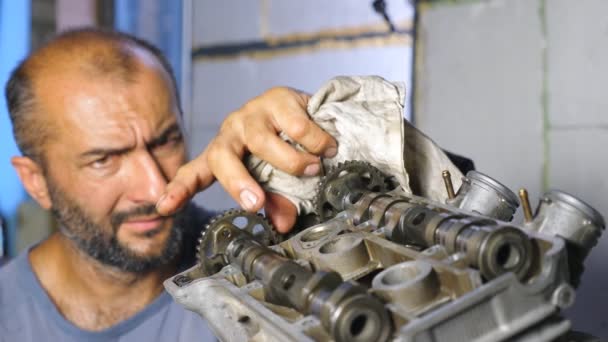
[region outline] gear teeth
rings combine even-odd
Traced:
[[[331,167],[325,175],[319,182],[317,191],[313,199],[315,206],[315,210],[317,214],[322,221],[331,218],[337,214],[333,212],[326,213],[325,205],[327,202],[325,196],[325,189],[330,182],[340,178],[343,171],[347,171],[350,173],[369,174],[369,179],[368,190],[388,191],[386,179],[390,178],[381,171],[367,162],[353,160],[340,162],[335,166]]]
[[[244,217],[248,220],[248,224],[244,229],[254,236],[253,228],[258,225],[263,226],[264,232],[257,239],[264,244],[269,245],[273,245],[280,242],[280,236],[266,217],[260,213],[250,213],[244,210],[232,208],[221,213],[212,218],[205,226],[198,240],[197,250],[197,256],[198,262],[205,272],[204,266],[205,251],[212,250],[208,245],[211,242],[207,241],[208,232],[212,231],[217,228],[219,224],[227,221],[232,224],[237,217]]]

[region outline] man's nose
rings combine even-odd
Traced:
[[[164,191],[167,184],[167,179],[156,160],[148,153],[142,153],[135,159],[135,166],[130,176],[131,188],[131,198],[134,202],[155,203],[157,202]]]

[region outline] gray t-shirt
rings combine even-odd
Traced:
[[[173,301],[169,294],[164,291],[144,309],[128,319],[100,332],[92,332],[83,330],[74,325],[63,317],[40,284],[32,269],[28,256],[29,251],[26,251],[4,266],[0,267],[0,342],[79,341],[188,341],[216,341],[215,337],[202,318]]]

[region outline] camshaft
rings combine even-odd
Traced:
[[[319,318],[324,327],[336,341],[386,341],[391,334],[391,322],[390,317],[382,302],[374,296],[367,293],[366,289],[353,281],[344,281],[338,273],[322,271],[314,272],[262,245],[250,234],[231,224],[224,224],[206,233],[218,236],[214,239],[220,248],[218,253],[223,255],[224,261],[239,269],[246,277],[260,281],[264,287],[266,301],[283,306],[289,306],[304,314],[311,314]]]

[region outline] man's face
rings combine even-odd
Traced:
[[[39,83],[39,102],[52,122],[55,131],[44,148],[46,178],[52,203],[52,210],[62,225],[62,232],[73,240],[80,249],[102,262],[132,272],[143,272],[171,260],[177,254],[181,235],[175,218],[164,218],[157,215],[154,206],[164,190],[168,180],[174,177],[180,165],[185,162],[186,154],[178,119],[179,114],[174,92],[168,77],[154,59],[141,59],[133,78],[127,82],[105,75],[97,79],[87,79],[77,73],[67,74],[48,88],[44,88],[44,78]]]

